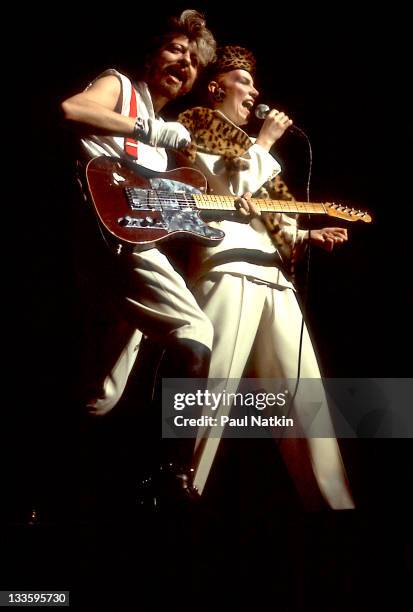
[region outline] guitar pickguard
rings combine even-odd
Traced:
[[[206,224],[200,216],[200,212],[213,211],[220,214],[226,211],[232,214],[234,210],[233,196],[205,195],[207,185],[205,177],[196,169],[183,167],[159,173],[137,165],[128,160],[105,156],[93,158],[88,164],[86,170],[87,188],[100,222],[111,235],[127,243],[150,246],[172,238],[185,237],[192,238],[207,246],[212,246],[220,242],[224,237],[224,232]],[[371,216],[363,211],[332,203],[295,202],[254,198],[253,202],[262,212],[285,212],[289,214],[325,214],[350,221],[358,221],[371,222]]]
[[[217,230],[208,226],[200,217],[198,212],[193,210],[190,203],[186,203],[185,195],[200,194],[201,190],[189,184],[167,178],[154,177],[148,178],[151,189],[143,189],[139,187],[125,187],[125,192],[131,211],[145,214],[132,216],[128,215],[118,218],[118,224],[125,228],[134,229],[149,228],[169,233],[176,232],[191,232],[199,238],[215,239],[224,237],[217,234]]]

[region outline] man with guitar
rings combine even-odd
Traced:
[[[115,70],[109,70],[100,75],[84,91],[65,100],[62,107],[66,120],[81,132],[83,148],[87,158],[104,155],[120,158],[156,171],[166,171],[168,161],[166,149],[180,149],[186,147],[191,139],[188,131],[179,123],[163,121],[159,115],[167,103],[190,91],[199,73],[214,57],[216,44],[210,31],[206,28],[203,16],[196,11],[186,10],[178,18],[170,18],[158,27],[158,31],[144,65],[142,80],[135,82]],[[125,319],[118,334],[114,329],[111,339],[111,366],[93,397],[89,398],[88,407],[91,414],[104,414],[111,410],[121,396],[136,355],[135,347],[139,344],[142,334],[161,342],[165,349],[161,367],[161,375],[173,378],[194,377],[207,378],[213,337],[213,328],[207,317],[201,310],[177,269],[161,248],[147,246],[124,249],[118,256],[124,272],[123,285],[125,289],[123,304]],[[188,483],[179,474],[179,482]]]

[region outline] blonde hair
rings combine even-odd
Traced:
[[[157,33],[150,43],[147,55],[148,62],[150,65],[152,55],[171,40],[177,34],[181,34],[186,36],[190,42],[195,42],[197,46],[200,65],[204,67],[211,63],[215,58],[216,50],[216,42],[212,33],[206,26],[206,22],[203,14],[195,10],[187,9],[182,12],[178,17],[169,17],[160,26]]]

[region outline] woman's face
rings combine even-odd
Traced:
[[[216,103],[215,107],[221,111],[234,123],[239,126],[244,125],[248,122],[252,108],[258,93],[254,86],[254,82],[250,73],[243,69],[237,69],[219,75],[216,82],[219,87],[223,89],[225,94],[222,101]]]

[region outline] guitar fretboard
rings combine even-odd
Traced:
[[[291,201],[281,200],[272,200],[261,198],[251,198],[253,203],[261,212],[283,212],[287,213],[326,214],[328,207],[322,203],[311,203]],[[228,196],[194,194],[193,198],[198,209],[211,210],[219,210],[223,211],[230,210],[234,210],[234,196]]]

